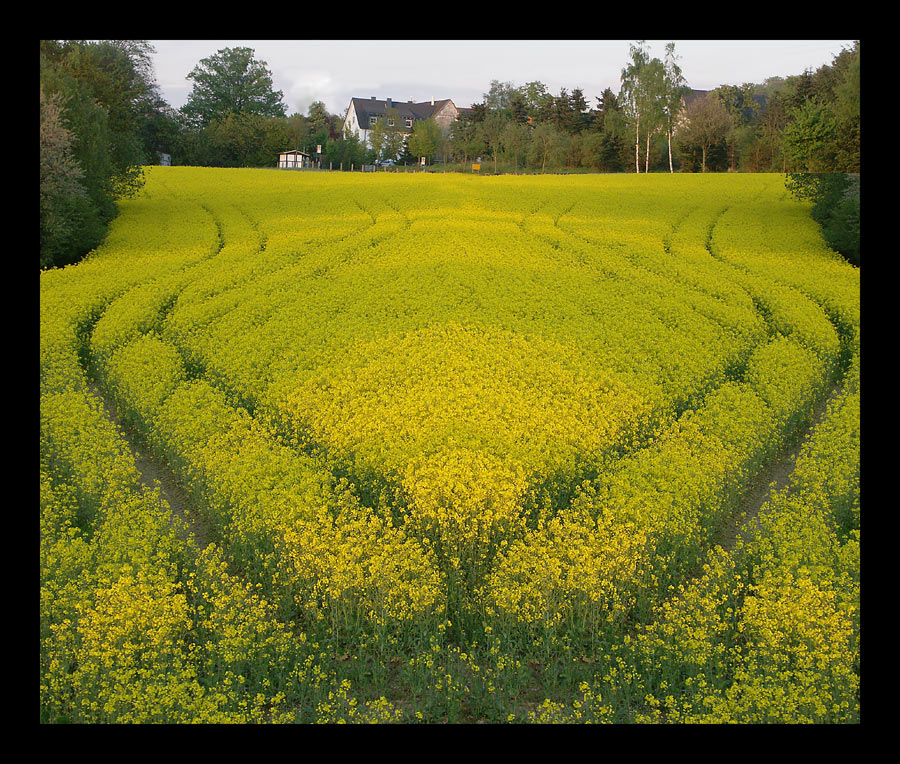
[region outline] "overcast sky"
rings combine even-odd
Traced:
[[[552,94],[581,87],[590,106],[606,87],[619,92],[621,71],[628,61],[629,40],[396,40],[290,40],[152,40],[156,76],[163,97],[175,109],[185,105],[193,86],[187,75],[203,59],[226,47],[251,47],[272,73],[275,90],[282,90],[288,113],[305,113],[314,100],[322,100],[330,113],[343,114],[353,97],[420,101],[449,98],[459,107],[481,101],[494,79],[519,85],[539,79]],[[689,86],[705,90],[727,84],[760,83],[769,77],[795,75],[830,63],[842,49],[851,47],[853,40],[674,40],[680,66]],[[649,40],[650,55],[663,59],[667,40]]]

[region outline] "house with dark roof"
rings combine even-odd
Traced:
[[[408,136],[411,132],[415,123],[432,117],[446,132],[452,122],[457,119],[462,112],[470,111],[470,109],[456,107],[451,99],[434,100],[416,103],[411,100],[404,102],[393,101],[390,97],[381,101],[374,96],[368,99],[360,98],[352,98],[344,121],[343,130],[351,132],[368,146],[370,132],[380,120],[399,120],[399,124],[388,125],[398,128]]]

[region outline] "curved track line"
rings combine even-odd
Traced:
[[[173,514],[183,522],[176,524],[176,529],[189,550],[197,552],[216,541],[215,536],[197,511],[193,507],[193,503],[189,494],[180,484],[172,471],[155,457],[148,449],[143,447],[119,419],[114,402],[108,397],[96,382],[90,380],[88,386],[89,393],[100,401],[107,419],[114,424],[123,442],[130,451],[139,474],[142,485],[149,489],[158,488],[161,496]]]

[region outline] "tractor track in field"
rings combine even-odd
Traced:
[[[743,531],[754,523],[759,513],[774,493],[782,490],[788,486],[796,461],[804,446],[823,419],[829,407],[839,396],[844,388],[842,376],[834,382],[830,391],[816,406],[809,422],[777,456],[760,470],[748,487],[746,492],[727,521],[712,540],[712,546],[719,545],[727,552],[731,552],[742,537]]]
[[[143,486],[151,490],[158,487],[161,496],[167,504],[173,515],[183,521],[177,525],[180,534],[185,542],[193,535],[193,545],[200,551],[216,540],[214,533],[198,514],[195,509],[191,496],[179,482],[171,469],[156,458],[149,451],[129,430],[119,419],[114,402],[110,399],[96,382],[89,380],[89,390],[102,404],[106,416],[115,425],[132,456]]]
[[[817,405],[807,425],[799,429],[777,454],[758,471],[723,524],[710,540],[712,547],[719,545],[727,552],[731,552],[754,522],[759,513],[775,492],[784,489],[788,484],[797,458],[803,446],[822,419],[829,405],[843,390],[842,377],[838,377]],[[90,391],[102,403],[106,416],[116,426],[133,457],[142,485],[150,489],[157,487],[173,514],[183,521],[178,524],[185,539],[192,534],[196,546],[201,549],[217,540],[217,536],[196,510],[196,503],[167,464],[153,455],[140,436],[132,432],[119,419],[115,403],[92,378],[89,382]],[[707,235],[706,249],[715,258],[711,246],[714,229],[720,217],[729,208],[725,207],[711,221]],[[558,228],[559,220],[572,209],[572,205],[554,217],[554,225]],[[540,205],[528,213],[520,222],[523,232],[525,220],[546,205]],[[378,217],[356,202],[359,207],[371,217],[374,225]],[[396,212],[406,217],[395,205],[387,204]],[[223,244],[220,231],[220,251]]]

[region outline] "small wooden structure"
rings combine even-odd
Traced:
[[[291,150],[279,153],[278,166],[279,169],[296,169],[309,168],[311,165],[311,156],[304,152],[297,150]]]

